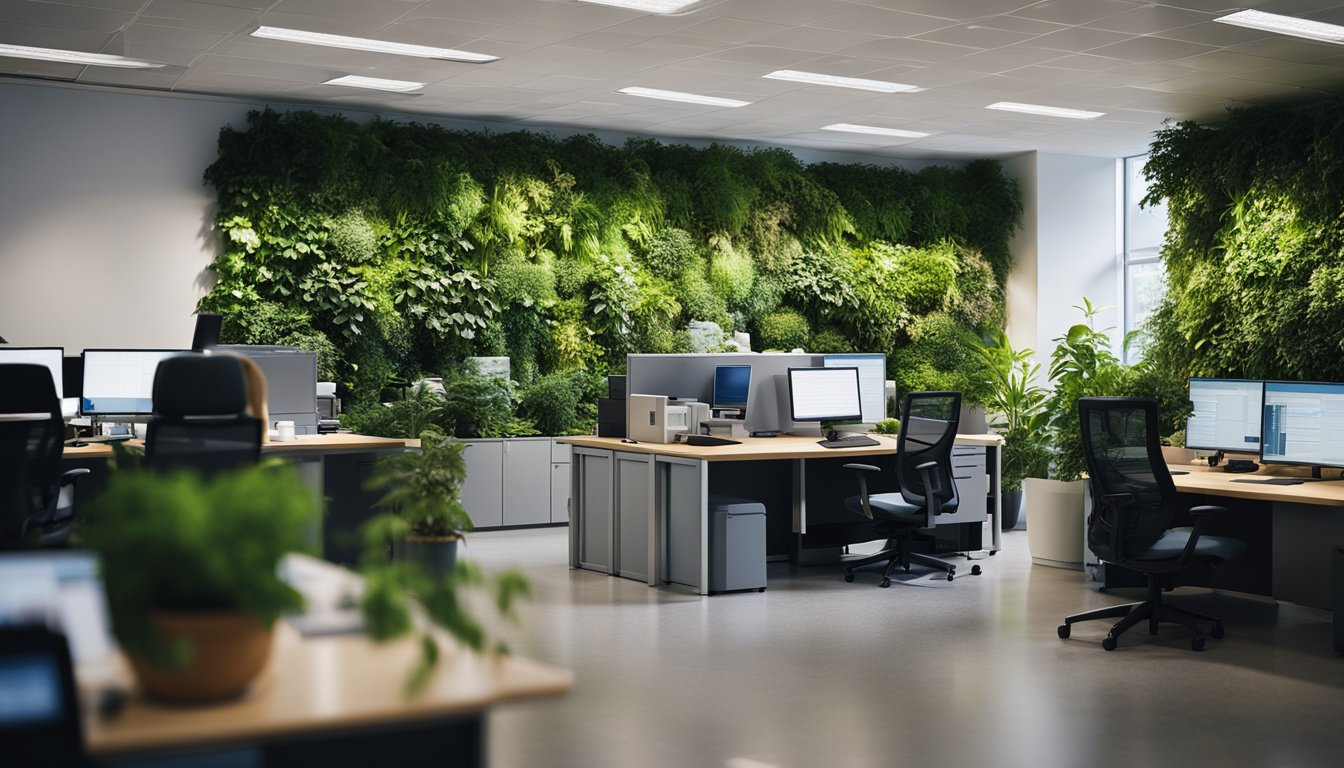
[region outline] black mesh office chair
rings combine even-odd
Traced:
[[[154,418],[148,424],[146,444],[146,464],[153,469],[191,468],[208,475],[259,461],[263,425],[259,420],[245,414],[247,394],[242,364],[233,356],[184,354],[164,359],[157,367],[153,387]]]
[[[1208,515],[1226,511],[1218,506],[1197,506],[1188,509],[1196,521],[1192,531],[1169,530],[1181,503],[1160,449],[1156,401],[1136,398],[1101,397],[1079,399],[1081,427],[1093,507],[1087,526],[1087,545],[1103,562],[1142,573],[1147,579],[1147,595],[1144,601],[1071,615],[1058,628],[1059,637],[1068,639],[1072,623],[1097,619],[1123,617],[1109,631],[1101,646],[1107,651],[1116,649],[1119,635],[1146,619],[1151,636],[1156,634],[1160,622],[1178,623],[1193,631],[1192,650],[1204,650],[1204,637],[1195,619],[1213,623],[1211,634],[1216,640],[1225,634],[1219,618],[1162,603],[1163,588],[1173,575],[1196,563],[1216,564],[1245,552],[1245,544],[1235,539],[1202,535]]]
[[[911,552],[911,536],[914,532],[934,528],[936,516],[957,511],[959,500],[951,466],[951,454],[958,426],[961,396],[959,392],[921,392],[907,394],[904,401],[896,462],[899,493],[868,494],[866,473],[880,472],[878,467],[865,464],[846,464],[845,468],[858,472],[860,494],[846,499],[846,508],[879,522],[876,533],[889,539],[881,552],[848,563],[845,579],[853,582],[855,570],[876,563],[886,563],[880,582],[880,587],[890,587],[892,573],[898,566],[908,571],[914,562],[945,571],[949,581],[954,578],[956,566],[941,559]],[[971,569],[973,576],[980,573],[979,564]]]
[[[0,689],[6,700],[0,711],[0,752],[4,765],[17,768],[85,765],[84,740],[71,656],[65,637],[39,626],[0,626]]]
[[[59,545],[65,542],[75,523],[73,506],[62,509],[59,505],[62,487],[72,487],[77,479],[90,473],[89,469],[60,470],[64,430],[59,401],[50,370],[46,366],[31,364],[0,364],[0,548]]]

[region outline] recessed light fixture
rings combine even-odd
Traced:
[[[134,59],[116,55],[91,53],[67,50],[5,44],[0,44],[0,57],[17,58],[107,67],[143,69],[162,68],[165,64],[144,60]]]
[[[990,109],[1046,116],[1079,119],[1094,119],[1104,115],[1104,112],[1098,112],[1058,107],[1010,102],[998,102],[986,106]]]
[[[627,87],[618,90],[619,93],[635,96],[696,104],[734,108],[748,106],[752,102],[696,94],[640,87]]]
[[[681,12],[703,1],[701,0],[578,0],[582,2],[603,5],[656,14],[673,14]]]
[[[276,27],[260,26],[250,34],[255,37],[322,46],[400,55],[476,63],[495,61],[498,57],[490,55],[458,50],[392,42],[365,38],[351,37]]]
[[[764,78],[855,89],[887,93],[908,92],[918,92],[926,90],[917,86],[886,81],[847,77],[793,70],[779,70],[763,75]]]
[[[1313,40],[1336,43],[1344,43],[1344,30],[1342,26],[1253,10],[1245,10],[1214,19],[1215,22],[1278,33]]]
[[[923,138],[929,136],[929,133],[890,128],[844,123],[838,123],[821,127],[821,130],[907,138]]]
[[[326,85],[343,86],[405,93],[417,90],[424,87],[425,83],[410,81],[376,78],[353,75],[340,76],[322,83]]]

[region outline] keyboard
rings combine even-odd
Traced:
[[[881,442],[865,435],[851,435],[831,440],[820,440],[817,444],[826,448],[847,448],[877,446],[882,444]]]
[[[1314,478],[1276,478],[1262,479],[1240,478],[1232,480],[1232,482],[1238,482],[1284,486],[1301,484],[1318,480]]]
[[[741,444],[741,441],[715,436],[690,434],[686,437],[684,442],[689,445],[696,446],[720,446]]]

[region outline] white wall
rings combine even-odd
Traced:
[[[180,347],[190,343],[194,306],[212,282],[207,268],[219,248],[213,228],[214,191],[203,183],[203,171],[215,158],[218,133],[223,126],[245,127],[246,112],[266,105],[237,99],[80,88],[0,80],[0,290],[0,336],[17,345],[62,345],[70,354],[86,347]],[[619,146],[629,135],[575,128],[550,129],[525,125],[427,119],[423,116],[389,116],[396,119],[436,122],[455,129],[542,130],[558,136],[589,132]],[[900,161],[858,154],[796,150],[803,162],[862,162],[918,169],[934,161]],[[349,109],[342,112],[363,123],[373,112]],[[276,109],[315,108],[309,105],[275,104]]]

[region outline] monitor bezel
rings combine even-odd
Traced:
[[[1260,447],[1264,445],[1264,407],[1265,379],[1249,379],[1202,377],[1189,377],[1187,381],[1187,401],[1189,397],[1190,383],[1197,381],[1209,381],[1243,383],[1259,383],[1261,391],[1260,423],[1258,432],[1260,439]],[[1243,448],[1230,449],[1225,447],[1213,446],[1200,446],[1190,445],[1188,441],[1189,416],[1186,416],[1186,440],[1184,446],[1187,450],[1216,451],[1225,453],[1248,454],[1261,454],[1260,448],[1253,450],[1247,450]]]
[[[81,381],[79,404],[79,415],[107,421],[122,417],[131,418],[143,418],[153,416],[153,404],[148,412],[131,411],[101,412],[90,413],[85,411],[83,403],[86,392],[85,386],[88,372],[87,353],[92,352],[98,353],[107,352],[165,352],[179,354],[201,354],[192,350],[182,349],[156,348],[86,348],[81,351],[81,363],[83,367],[83,375]]]
[[[791,421],[801,423],[814,422],[818,423],[861,422],[862,415],[861,386],[859,379],[859,369],[855,366],[826,367],[809,366],[805,367],[788,367],[788,386],[790,417]],[[797,417],[794,393],[794,373],[801,371],[842,371],[846,370],[853,371],[856,395],[859,412],[852,415],[839,415],[831,417],[815,417],[801,418]]]
[[[61,382],[57,382],[54,375],[53,380],[58,400],[64,398],[64,372],[63,368],[64,364],[65,350],[63,346],[55,346],[41,345],[37,346],[17,345],[7,345],[0,345],[0,353],[10,351],[23,350],[27,351],[40,350],[54,350],[59,353]]]
[[[1266,443],[1264,410],[1270,384],[1307,385],[1338,387],[1344,395],[1344,382],[1305,381],[1266,380],[1262,392],[1261,444],[1260,463],[1287,466],[1321,467],[1332,468],[1344,468],[1344,458],[1338,463],[1325,463],[1265,458],[1263,448]]]
[[[727,409],[736,409],[745,413],[750,403],[752,368],[751,364],[716,364],[711,392],[711,407],[716,410]],[[746,399],[740,403],[723,403],[717,400],[719,370],[724,368],[746,369],[748,373]]]

